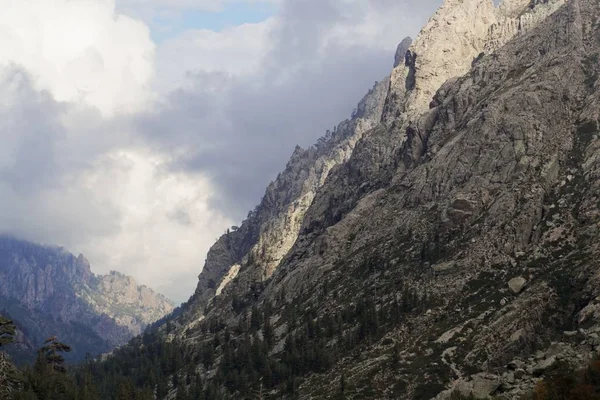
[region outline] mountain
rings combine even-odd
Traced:
[[[144,286],[140,286],[130,277],[114,272],[106,276],[96,276],[91,272],[89,262],[80,254],[77,258],[62,248],[40,245],[0,235],[0,314],[13,319],[19,328],[19,345],[11,350],[17,362],[29,361],[33,358],[37,349],[46,338],[56,335],[64,342],[73,346],[70,360],[81,360],[88,354],[100,354],[124,344],[134,336],[140,334],[146,326],[170,313],[174,307],[170,301]]]
[[[262,201],[241,225],[233,228],[210,249],[196,291],[177,316],[102,362],[104,383],[124,374],[141,387],[155,387],[143,378],[149,370],[126,374],[123,366],[158,365],[167,354],[179,356],[158,376],[157,397],[203,398],[396,399],[448,399],[453,391],[483,399],[492,394],[517,400],[546,384],[540,380],[560,362],[583,369],[600,346],[599,190],[600,152],[599,109],[600,3],[596,0],[505,0],[497,7],[489,0],[446,0],[413,42],[405,39],[398,49],[391,75],[376,85],[360,103],[354,115],[308,150],[297,148],[285,169],[268,188]]]

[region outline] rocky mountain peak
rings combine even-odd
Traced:
[[[492,52],[506,43],[515,36],[530,30],[565,3],[565,0],[553,0],[534,2],[527,0],[505,0],[497,7],[489,0],[446,0],[431,18],[411,45],[406,55],[405,63],[396,65],[391,76],[390,92],[383,117],[383,122],[390,123],[402,115],[405,120],[413,120],[427,110],[433,97],[442,84],[452,78],[464,75],[481,55]],[[403,95],[408,90],[408,96]]]
[[[88,260],[81,254],[77,257],[60,247],[44,246],[8,237],[0,237],[0,306],[28,332],[25,345],[35,348],[45,337],[61,333],[66,341],[71,341],[75,348],[74,358],[85,356],[86,351],[95,352],[109,351],[114,346],[123,344],[132,337],[140,333],[146,326],[171,312],[174,307],[173,303],[144,286],[139,286],[132,278],[114,271],[105,276],[97,276],[92,273]],[[87,330],[81,331],[83,325]]]
[[[141,333],[144,327],[170,313],[174,308],[174,304],[163,296],[154,292],[146,286],[139,285],[133,278],[112,270],[109,275],[99,276],[99,281],[95,288],[101,301],[97,301],[98,295],[90,296],[88,300],[97,313],[109,315],[116,320],[119,325],[127,327],[134,336]]]
[[[406,54],[409,49],[409,48],[412,43],[412,39],[411,37],[407,37],[401,41],[398,46],[395,55],[393,68],[395,68],[405,62]]]

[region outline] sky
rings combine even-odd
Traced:
[[[209,247],[229,226],[239,225],[251,208],[258,204],[267,184],[283,169],[296,144],[308,147],[329,129],[348,116],[373,83],[390,73],[397,44],[406,36],[415,36],[442,0],[69,0],[0,0],[0,175],[0,232],[35,242],[63,246],[74,254],[84,253],[96,274],[116,269],[181,303],[193,293]]]

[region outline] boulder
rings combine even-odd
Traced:
[[[506,382],[508,382],[510,384],[514,384],[515,382],[515,374],[512,372],[511,372],[507,374],[506,378]]]
[[[538,376],[542,374],[556,363],[557,359],[554,355],[551,357],[543,360],[533,367],[533,371],[532,369],[533,374]]]
[[[523,368],[524,363],[523,361],[516,359],[515,359],[508,364],[508,368],[515,370],[520,369],[522,366]]]
[[[511,279],[508,283],[508,285],[510,289],[513,293],[518,294],[522,291],[527,281],[525,278],[521,277]]]
[[[472,388],[472,393],[476,398],[481,399],[485,399],[492,394],[501,386],[501,382],[498,380],[493,380],[485,378],[480,378],[478,377],[473,380],[472,384],[473,390]]]

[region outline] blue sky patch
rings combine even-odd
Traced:
[[[210,12],[198,10],[186,10],[179,14],[175,15],[169,13],[166,9],[159,12],[157,17],[154,18],[151,24],[153,40],[158,43],[178,35],[186,31],[196,29],[206,29],[218,32],[229,27],[240,25],[247,23],[257,23],[265,20],[274,15],[277,10],[276,6],[270,3],[255,3],[251,4],[245,2],[241,3],[235,3],[226,5],[223,9],[217,12]]]

